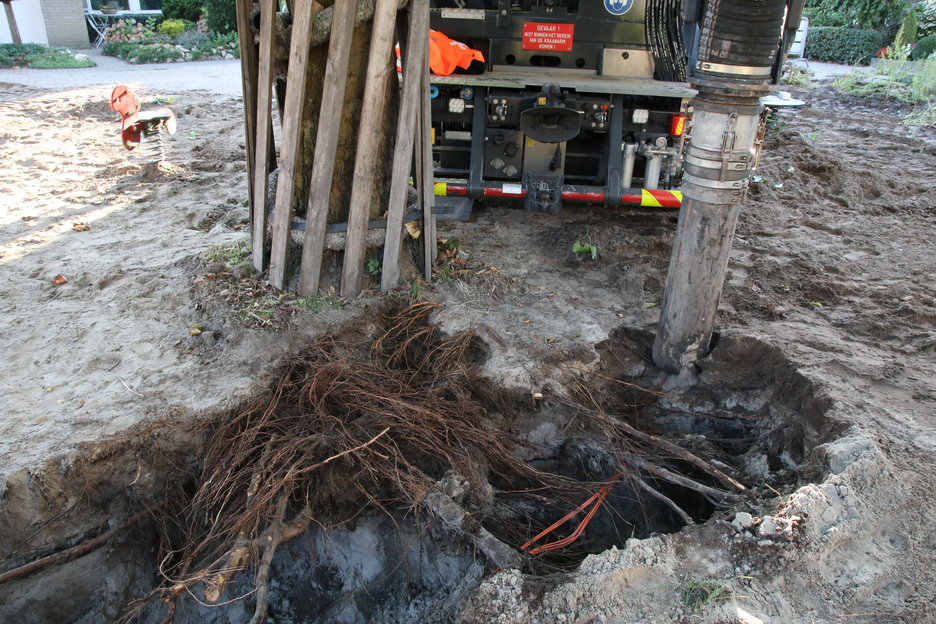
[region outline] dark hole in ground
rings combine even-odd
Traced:
[[[318,352],[297,357],[278,384],[282,400],[275,405],[276,419],[252,441],[242,459],[247,471],[225,491],[230,500],[220,507],[198,506],[208,473],[179,475],[179,486],[140,568],[160,567],[165,584],[138,613],[140,622],[162,622],[167,610],[160,598],[173,597],[176,623],[249,622],[257,603],[254,578],[258,559],[237,561],[250,572],[229,575],[216,602],[232,602],[221,607],[204,605],[206,584],[225,566],[228,544],[222,539],[198,556],[184,557],[194,538],[210,541],[209,525],[230,512],[250,508],[251,467],[262,463],[266,446],[284,457],[311,449],[316,462],[352,447],[358,449],[327,465],[312,482],[286,490],[287,518],[299,519],[304,501],[313,501],[314,520],[303,533],[277,548],[270,567],[268,622],[450,622],[471,589],[497,566],[478,538],[480,526],[514,549],[600,490],[617,471],[623,474],[578,540],[566,548],[520,561],[525,573],[540,574],[571,570],[585,557],[636,538],[682,529],[684,521],[673,508],[639,487],[635,475],[698,522],[742,502],[716,499],[637,468],[647,459],[706,487],[724,488],[710,473],[646,440],[620,437],[612,428],[621,422],[674,443],[743,483],[755,498],[770,488],[788,492],[802,480],[821,477],[810,472],[809,450],[837,433],[824,417],[828,404],[780,350],[752,338],[723,336],[692,379],[674,381],[651,366],[649,357],[652,335],[622,327],[597,348],[601,361],[567,388],[554,388],[534,402],[528,394],[504,391],[476,374],[491,348],[475,336],[444,337],[428,324],[428,312],[417,317],[391,314],[386,322],[348,328]],[[276,388],[252,405],[213,419],[202,463],[217,461],[236,472],[236,459],[223,454],[243,436],[257,434],[252,419],[268,411]],[[467,513],[454,525],[421,501],[434,483]],[[251,535],[262,535],[273,514],[276,497],[245,525]],[[425,444],[419,431],[435,413],[445,415],[443,431]],[[220,567],[174,594],[169,581],[190,578],[214,559]],[[541,541],[548,542],[570,535],[584,512]],[[412,461],[412,469],[400,470],[377,460],[382,456]],[[306,429],[310,416],[335,418],[319,428]],[[389,420],[402,415],[393,432],[375,438]],[[283,444],[297,435],[306,436],[300,445]],[[283,485],[274,478],[261,492]],[[241,524],[221,524],[235,534]],[[393,327],[406,330],[386,340]],[[274,476],[289,463],[267,470]],[[407,434],[406,422],[419,425]]]
[[[671,506],[639,489],[622,457],[653,455],[668,469],[710,487],[720,487],[717,480],[696,465],[635,439],[623,450],[596,414],[627,422],[643,431],[669,440],[737,479],[757,496],[764,487],[788,491],[796,486],[812,448],[834,432],[823,416],[828,406],[780,350],[749,337],[721,337],[693,378],[675,382],[655,369],[649,359],[652,335],[622,327],[597,348],[601,359],[596,376],[585,372],[578,387],[555,390],[537,402],[490,387],[473,386],[471,398],[484,404],[486,424],[523,443],[516,448],[519,457],[540,472],[555,474],[588,487],[548,487],[486,463],[481,489],[438,458],[423,458],[423,469],[485,528],[514,549],[570,511],[619,472],[625,473],[577,541],[562,549],[525,559],[522,566],[527,573],[544,574],[573,569],[585,557],[636,538],[680,530],[686,523]],[[315,527],[277,552],[272,577],[277,579],[270,614],[273,621],[357,622],[448,621],[469,589],[494,567],[461,532],[413,509],[404,514],[398,508],[385,513],[366,511],[348,524],[326,531]],[[732,504],[638,471],[643,481],[675,503],[698,524]],[[409,342],[407,355],[390,364],[395,370],[409,371],[422,352],[438,346]],[[176,621],[210,621],[212,611],[185,599]],[[473,366],[484,361],[488,347],[474,337],[463,351],[463,363]],[[549,542],[569,535],[584,515],[584,511],[541,541]],[[251,591],[251,579],[242,575],[226,594],[232,597]],[[457,402],[463,389],[454,384],[439,396]],[[240,603],[245,619],[255,604],[250,596]]]
[[[746,486],[751,497],[773,497],[777,491],[787,492],[804,482],[823,478],[808,461],[811,448],[834,437],[838,430],[824,415],[831,404],[779,349],[751,337],[722,335],[689,380],[669,379],[651,365],[652,333],[622,327],[597,348],[601,359],[595,376],[584,375],[587,385],[571,391],[572,396],[588,395],[581,402],[547,401],[515,424],[519,436],[538,441],[540,455],[529,460],[540,469],[558,472],[583,481],[602,481],[621,469],[620,457],[579,407],[587,402],[649,434],[660,436],[699,456]],[[680,530],[686,523],[672,508],[643,491],[626,478],[617,484],[580,539],[565,549],[536,558],[529,564],[532,571],[546,572],[574,567],[587,555],[622,545],[627,539]],[[514,526],[528,526],[530,536],[575,506],[546,500],[531,493],[510,493],[508,484],[498,484],[495,509],[499,511],[487,524],[495,534],[509,537]],[[735,506],[645,473],[644,481],[679,505],[697,524],[706,520],[717,510]],[[718,481],[685,460],[662,452],[658,458],[670,469],[705,484],[718,487]],[[557,533],[557,537],[567,535],[581,515]],[[660,397],[643,389],[663,389]]]

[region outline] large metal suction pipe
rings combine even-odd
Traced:
[[[662,156],[657,153],[648,152],[646,164],[644,184],[644,188],[651,189],[657,189],[659,186],[660,175],[662,170]]]
[[[624,146],[625,153],[624,158],[622,178],[622,189],[628,189],[632,187],[633,175],[635,165],[638,146],[636,143],[626,143]]]
[[[709,0],[702,21],[699,52],[692,81],[700,92],[695,100],[690,143],[686,155],[682,206],[669,268],[653,355],[656,366],[675,373],[687,368],[708,352],[740,205],[744,198],[754,163],[761,108],[758,98],[766,92],[778,51],[787,0]]]

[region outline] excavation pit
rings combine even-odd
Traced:
[[[681,530],[688,522],[703,523],[716,513],[753,508],[761,498],[823,476],[810,460],[811,449],[835,436],[836,427],[824,418],[828,403],[779,349],[748,337],[722,337],[696,371],[676,379],[653,368],[649,358],[652,334],[623,328],[595,348],[599,359],[579,371],[563,388],[545,388],[541,396],[501,389],[480,374],[491,348],[472,333],[444,337],[428,320],[438,306],[423,304],[386,314],[382,320],[348,327],[291,359],[268,392],[235,409],[194,425],[192,437],[201,448],[159,482],[163,496],[118,549],[125,570],[104,599],[93,591],[86,598],[107,606],[81,605],[81,590],[58,617],[65,621],[76,613],[112,613],[136,598],[123,613],[144,622],[162,622],[173,608],[175,623],[248,622],[264,601],[269,622],[451,622],[479,580],[497,570],[515,567],[535,576],[574,571],[583,558],[634,539]],[[523,552],[524,543],[602,490],[608,494],[575,541],[562,548],[530,556],[531,549],[570,536],[588,512],[587,508]],[[58,568],[59,592],[78,582],[66,569],[80,573],[83,557]],[[36,575],[0,587],[0,594],[37,581]],[[147,595],[147,577],[156,587]]]

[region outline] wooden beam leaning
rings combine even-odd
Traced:
[[[410,17],[403,71],[403,93],[400,105],[394,153],[381,277],[381,289],[387,291],[399,286],[400,267],[399,267],[403,220],[406,207],[410,173],[412,167],[414,140],[417,136],[419,127],[418,120],[422,113],[419,98],[423,97],[423,66],[427,64],[429,16],[428,9],[428,0],[413,0],[410,4]]]
[[[245,146],[248,176],[248,202],[250,210],[251,224],[253,219],[253,189],[255,160],[256,118],[258,57],[250,21],[250,15],[252,0],[236,0],[236,17],[239,36],[242,80],[242,87],[245,121]],[[250,235],[253,236],[253,228]]]
[[[428,63],[423,67],[423,77],[422,86],[420,90],[421,132],[420,140],[422,176],[422,185],[419,191],[422,197],[424,243],[425,261],[425,281],[431,281],[433,264],[436,258],[437,249],[435,220],[433,210],[435,198],[434,189],[434,171],[432,153],[431,105],[429,96],[430,78]]]
[[[304,296],[316,295],[319,287],[327,224],[329,202],[346,87],[351,46],[354,30],[358,0],[335,0],[320,109],[306,215],[306,224],[300,272],[299,293]]]
[[[21,37],[14,12],[10,0],[2,0],[11,35],[12,43],[17,45],[22,43]]]
[[[366,242],[370,204],[374,191],[379,160],[383,155],[380,147],[381,133],[373,131],[375,127],[383,119],[387,104],[387,81],[392,78],[394,65],[392,61],[395,19],[397,8],[397,0],[377,0],[374,16],[357,146],[349,211],[346,243],[341,282],[341,296],[352,297],[359,293]]]
[[[279,289],[284,288],[287,249],[290,232],[292,207],[295,191],[295,175],[302,135],[302,124],[307,78],[307,69],[309,54],[309,37],[312,19],[323,7],[315,0],[294,0],[294,16],[292,28],[279,161],[280,169],[278,179],[272,227],[272,243],[269,276],[270,284]]]
[[[254,268],[263,272],[266,200],[268,181],[267,170],[269,159],[269,152],[263,148],[271,139],[272,62],[273,32],[278,0],[261,0],[261,17],[257,91],[257,115],[255,160],[253,187],[253,201],[252,259]]]

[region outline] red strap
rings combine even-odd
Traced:
[[[555,530],[590,505],[592,505],[590,510],[572,533],[565,538],[539,546],[530,550],[528,554],[537,555],[543,552],[560,549],[574,542],[579,538],[607,497],[614,485],[621,478],[621,473],[615,473],[607,484],[578,507],[550,526],[520,547],[524,551],[537,541]]]

